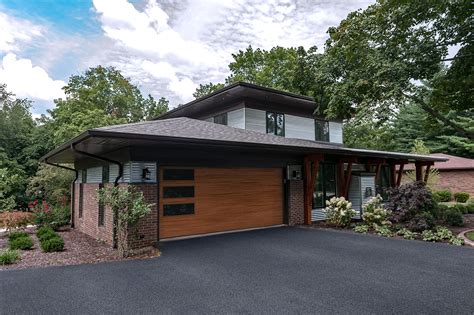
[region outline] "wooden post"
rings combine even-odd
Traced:
[[[312,198],[314,189],[314,185],[318,174],[319,162],[323,160],[323,155],[314,155],[312,156],[308,156],[304,158],[304,185],[305,189],[304,194],[304,220],[306,225],[310,225],[312,222],[311,218],[312,206]],[[311,168],[311,163],[314,165]]]
[[[348,164],[348,168],[346,172],[345,179],[344,191],[344,195],[343,195],[346,199],[348,198],[349,188],[351,178],[352,168],[352,162],[349,162]]]
[[[377,183],[380,177],[381,170],[382,164],[383,163],[377,163],[376,167],[375,182]]]
[[[398,179],[397,177],[396,187],[399,187],[401,183],[402,175],[403,175],[404,167],[405,164],[403,163],[401,163],[399,168]]]
[[[416,162],[415,165],[416,181],[421,181],[423,180],[422,175],[423,169],[422,171],[423,164],[419,162]]]
[[[424,176],[424,183],[428,183],[427,182],[429,178],[429,175],[432,164],[430,163],[431,164],[427,164]]]
[[[338,161],[336,174],[337,178],[338,194],[340,196],[344,196],[345,194],[344,190],[345,188],[345,177],[344,162],[342,161]]]
[[[396,164],[392,162],[391,164],[390,162],[390,186],[393,187],[391,188],[396,187]]]

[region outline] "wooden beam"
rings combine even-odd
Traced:
[[[396,164],[392,163],[390,165],[390,186],[393,187],[391,188],[396,187]]]
[[[311,197],[310,193],[310,189],[312,185],[310,184],[311,178],[311,169],[310,165],[311,161],[308,157],[305,157],[304,160],[304,221],[307,225],[311,224],[311,211],[312,209],[310,197]]]
[[[348,168],[346,172],[345,179],[344,193],[344,197],[347,199],[348,198],[349,188],[351,178],[352,168],[352,162],[349,162],[348,164]]]
[[[423,180],[422,175],[422,173],[423,169],[422,171],[423,164],[418,162],[416,162],[415,165],[416,181],[421,181]]]
[[[376,167],[375,182],[377,183],[379,179],[380,176],[382,163],[377,163]]]
[[[344,162],[342,161],[338,161],[337,168],[337,175],[338,195],[341,196],[345,196],[345,190],[344,192],[345,186],[345,177]]]
[[[396,187],[399,187],[401,183],[402,175],[403,175],[404,167],[405,164],[401,163],[399,168],[397,181],[396,183]]]

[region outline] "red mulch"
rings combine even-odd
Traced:
[[[21,260],[14,264],[10,265],[0,265],[0,270],[15,269],[22,269],[51,266],[66,265],[89,264],[110,261],[115,261],[129,259],[141,259],[155,257],[159,255],[159,251],[155,251],[141,254],[126,258],[121,258],[116,250],[112,249],[110,245],[103,243],[92,238],[87,235],[72,229],[57,233],[64,239],[65,245],[65,250],[60,252],[45,253],[41,251],[37,237],[36,237],[34,228],[30,228],[26,230],[30,235],[34,243],[34,247],[30,250],[21,250]],[[0,233],[0,249],[8,248],[8,238],[6,233]]]

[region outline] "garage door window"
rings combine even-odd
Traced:
[[[164,216],[187,215],[194,214],[194,199],[195,195],[194,184],[194,169],[172,168],[166,168],[162,170],[161,177],[161,186],[160,199],[162,200],[161,205],[161,209]]]

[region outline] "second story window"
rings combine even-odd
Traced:
[[[329,122],[326,120],[315,119],[315,140],[318,141],[322,141],[329,142]]]
[[[271,112],[267,112],[266,115],[266,130],[267,134],[272,134],[280,136],[284,136],[285,123],[284,114],[277,113]]]
[[[214,116],[214,123],[223,125],[227,125],[227,113],[223,113],[225,114],[219,114],[221,115]]]

